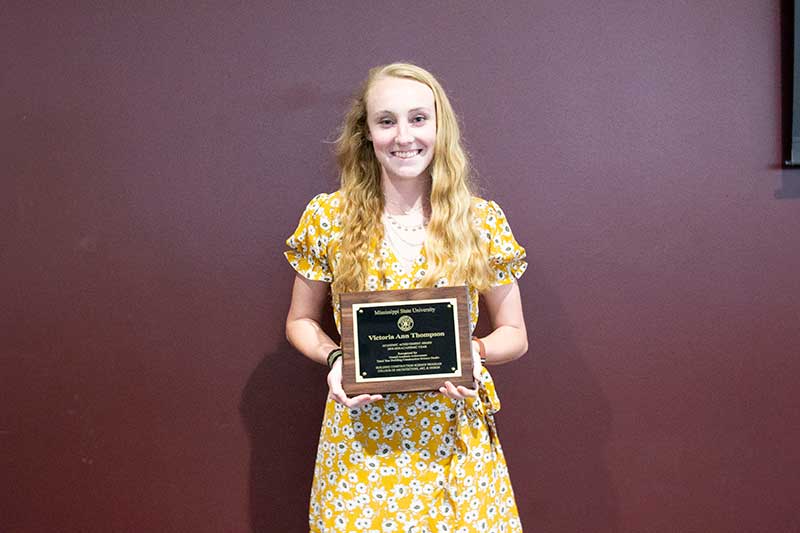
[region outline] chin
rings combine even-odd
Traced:
[[[422,160],[419,164],[398,166],[392,165],[387,165],[383,167],[387,175],[400,179],[415,179],[423,176],[427,177],[432,162],[428,161],[422,162]]]
[[[387,173],[390,176],[399,179],[406,179],[411,180],[420,178],[427,177],[427,167],[422,169],[404,169]]]

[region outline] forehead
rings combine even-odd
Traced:
[[[366,102],[368,114],[383,111],[390,111],[396,113],[404,113],[409,110],[419,108],[427,108],[434,110],[435,102],[433,91],[426,85],[417,81],[409,79],[392,77],[383,77],[374,82],[367,93]]]

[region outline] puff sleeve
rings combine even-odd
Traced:
[[[308,203],[293,234],[287,238],[286,245],[290,248],[284,254],[292,267],[300,274],[308,279],[328,282],[332,282],[333,278],[328,256],[328,246],[330,242],[332,224],[328,202],[330,195],[324,193],[316,196]]]
[[[485,201],[485,217],[482,222],[481,233],[488,246],[488,255],[491,267],[495,274],[495,286],[507,284],[521,277],[527,268],[526,253],[524,248],[516,241],[504,212],[499,205],[492,201]]]

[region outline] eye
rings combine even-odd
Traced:
[[[393,124],[394,122],[391,118],[385,117],[378,120],[378,124],[382,126],[389,126]]]
[[[423,123],[427,120],[427,116],[423,114],[413,116],[412,121],[414,123]]]

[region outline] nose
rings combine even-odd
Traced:
[[[396,143],[400,145],[405,144],[409,144],[414,141],[414,137],[409,124],[401,122],[399,122],[397,128]]]

